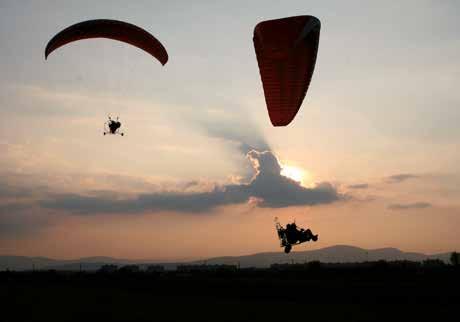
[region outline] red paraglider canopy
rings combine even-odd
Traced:
[[[163,45],[152,35],[143,29],[134,25],[122,21],[102,19],[81,22],[73,25],[63,30],[53,37],[46,46],[45,55],[45,60],[49,54],[58,48],[72,42],[84,39],[97,38],[106,38],[116,40],[130,44],[145,51],[160,61],[163,66],[168,62],[168,55]]]
[[[321,25],[318,18],[311,16],[298,16],[261,22],[255,26],[253,40],[264,90],[266,102],[271,122],[275,126],[286,126],[293,120],[301,105],[309,87],[316,61]]]

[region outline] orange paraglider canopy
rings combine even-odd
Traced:
[[[168,55],[163,45],[152,35],[143,29],[132,24],[115,20],[100,19],[81,22],[73,25],[63,30],[54,36],[48,43],[45,50],[45,60],[49,54],[58,48],[72,42],[84,39],[99,38],[106,38],[116,40],[130,44],[143,50],[151,55],[160,61],[163,66],[168,62]]]
[[[270,119],[274,126],[286,126],[293,120],[299,109],[308,90],[316,62],[319,41],[321,22],[314,16],[297,16],[287,18],[264,21],[255,26],[253,40],[264,90],[266,102]]]

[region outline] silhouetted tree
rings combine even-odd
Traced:
[[[452,252],[450,257],[450,261],[453,266],[458,267],[459,265],[460,258],[460,254],[456,252]]]
[[[373,263],[373,266],[378,270],[384,270],[388,269],[389,265],[387,261],[385,260],[378,260],[378,261]]]
[[[118,268],[117,265],[109,264],[105,264],[107,265],[102,265],[98,270],[97,272],[102,273],[112,273],[116,271],[117,271]]]
[[[423,261],[423,266],[427,268],[437,268],[445,266],[445,264],[442,260],[438,259],[428,259]]]
[[[151,273],[156,272],[163,272],[165,270],[164,267],[165,266],[159,265],[149,265],[147,268],[147,272]]]
[[[140,269],[138,265],[126,265],[122,267],[119,270],[120,273],[136,273],[140,271]]]
[[[308,270],[313,271],[319,271],[321,268],[321,262],[319,261],[311,261],[307,263]]]

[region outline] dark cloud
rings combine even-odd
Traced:
[[[389,183],[398,183],[411,179],[417,178],[420,176],[412,174],[404,173],[405,174],[401,174],[393,175],[391,176],[386,178],[386,181]]]
[[[78,214],[123,213],[135,213],[151,211],[174,211],[188,213],[199,213],[209,211],[216,207],[234,204],[240,204],[256,199],[258,207],[279,208],[292,206],[328,204],[342,199],[344,197],[329,183],[321,183],[313,188],[305,188],[295,181],[280,175],[281,167],[275,155],[269,151],[261,152],[253,150],[247,154],[255,172],[253,179],[248,184],[233,184],[217,186],[212,191],[196,192],[160,192],[148,194],[142,194],[133,199],[121,199],[108,196],[88,196],[73,194],[56,195],[48,200],[41,202],[41,206],[46,208],[62,210]]]
[[[187,190],[188,189],[199,185],[199,182],[195,180],[193,180],[191,181],[185,182],[183,185],[184,190]]]
[[[359,184],[349,185],[348,188],[351,189],[367,189],[369,188],[369,184],[363,183],[364,184]]]
[[[30,204],[11,202],[10,203],[0,204],[0,217],[2,217],[22,211],[30,207]]]
[[[431,204],[427,202],[415,202],[417,203],[399,204],[392,204],[388,206],[388,209],[393,210],[404,210],[419,209],[423,209],[432,207],[432,204]]]
[[[31,185],[25,188],[20,185],[24,184],[15,182],[10,175],[4,173],[0,173],[0,240],[5,239],[12,239],[21,237],[38,231],[47,225],[46,211],[38,208],[35,201],[41,195],[46,195],[48,190],[44,187]]]
[[[0,201],[1,199],[12,198],[21,198],[30,197],[32,194],[32,190],[30,189],[23,188],[10,185],[6,184],[1,184],[0,182]],[[1,176],[0,179],[4,179]]]

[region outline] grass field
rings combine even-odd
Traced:
[[[218,272],[117,273],[105,274],[80,272],[0,272],[2,313],[1,320],[6,322],[13,321],[309,321],[458,321],[460,271],[448,266],[433,269],[373,267],[359,269],[347,267],[325,268],[286,267],[282,269],[224,271]]]

